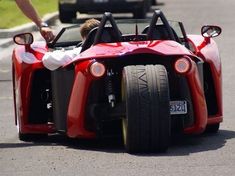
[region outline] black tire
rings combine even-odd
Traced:
[[[217,133],[219,129],[220,125],[220,123],[216,123],[218,124],[208,125],[207,126],[205,132],[206,133]]]
[[[145,66],[128,66],[124,67],[123,71],[122,86],[122,97],[124,102],[126,106],[126,117],[122,119],[123,134],[123,138],[125,147],[127,151],[131,153],[142,152],[161,152],[166,151],[169,145],[170,137],[170,123],[169,100],[170,102],[169,94],[169,90],[167,73],[165,67],[161,65],[149,65]]]
[[[157,5],[157,0],[150,0],[152,1],[151,4],[153,5]]]
[[[35,141],[44,139],[48,137],[48,134],[23,134],[19,132],[18,135],[19,139],[22,141],[26,141],[27,142],[31,141]]]
[[[15,111],[15,125],[17,125],[18,130],[18,134],[19,140],[24,141],[33,141],[45,138],[49,135],[47,134],[22,134],[20,131],[19,117],[19,110],[16,104],[16,100],[18,97],[16,96],[16,92],[15,88],[16,84],[16,76],[14,66],[12,66],[12,71],[14,72],[12,72],[13,88],[14,105]]]
[[[144,7],[136,9],[133,13],[133,18],[136,19],[144,19],[146,17],[146,13],[147,13],[145,8]]]
[[[145,0],[147,1],[144,1],[143,5],[138,8],[136,8],[133,12],[133,18],[138,19],[143,19],[147,16],[146,15],[150,8],[150,0]]]
[[[61,8],[61,5],[59,5],[59,18],[62,23],[71,23],[74,18],[76,18],[76,12],[74,11],[68,11]]]

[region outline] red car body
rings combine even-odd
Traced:
[[[216,132],[219,128],[219,124],[223,121],[222,98],[222,79],[221,62],[217,45],[211,37],[204,37],[201,35],[187,35],[188,48],[184,45],[178,42],[171,40],[135,40],[107,43],[99,42],[84,51],[72,62],[64,65],[62,69],[66,69],[72,65],[74,73],[71,85],[71,89],[68,98],[65,133],[68,137],[75,138],[97,138],[97,130],[91,130],[87,127],[89,122],[86,118],[87,114],[86,109],[89,103],[90,99],[89,95],[93,82],[102,78],[103,76],[97,78],[90,73],[89,69],[92,63],[102,61],[102,63],[115,61],[121,57],[128,58],[129,56],[133,57],[144,54],[151,57],[156,56],[162,60],[162,63],[169,58],[174,58],[172,64],[179,58],[185,57],[189,62],[190,68],[184,73],[175,73],[184,77],[186,83],[188,87],[191,103],[188,111],[192,110],[193,118],[192,122],[180,128],[185,134],[198,134],[202,133],[207,129]],[[15,117],[15,123],[19,126],[19,135],[36,134],[44,134],[55,133],[61,130],[56,127],[54,120],[47,120],[43,122],[30,122],[29,116],[33,114],[31,104],[36,102],[32,98],[34,84],[33,80],[36,78],[35,73],[40,70],[47,70],[42,63],[42,57],[48,50],[47,44],[43,42],[37,42],[26,46],[20,46],[14,49],[12,60],[12,68],[14,97]],[[31,53],[33,56],[28,63],[25,60],[25,53]],[[199,63],[203,63],[201,68],[204,74],[200,74]],[[127,151],[143,151],[133,149],[130,147]],[[204,92],[207,88],[212,94]],[[37,82],[43,85],[40,78]],[[45,115],[42,112],[37,118]],[[178,83],[170,87],[177,87]],[[175,82],[169,78],[169,82]],[[162,13],[156,12],[155,13],[162,15]],[[171,72],[167,69],[168,75]],[[171,69],[175,69],[171,64]]]

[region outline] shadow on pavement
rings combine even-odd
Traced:
[[[168,151],[164,153],[137,154],[137,156],[180,156],[187,155],[200,152],[212,150],[216,150],[222,148],[229,139],[235,138],[235,131],[221,130],[216,134],[204,134],[197,136],[174,135],[171,140],[171,145]],[[0,143],[0,149],[9,148],[19,148],[39,146],[65,146],[69,148],[81,150],[92,151],[99,151],[109,153],[121,153],[125,152],[124,146],[123,146],[121,138],[109,138],[89,140],[81,139],[70,139],[65,136],[56,134],[57,135],[51,135],[44,139],[38,140],[31,142],[7,143]]]

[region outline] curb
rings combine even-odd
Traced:
[[[9,29],[0,29],[0,47],[7,47],[13,43],[13,41],[12,39],[14,35],[21,33],[36,31],[38,30],[37,26],[32,22],[30,23],[29,23],[19,26]],[[41,19],[50,25],[52,25],[58,17],[58,12],[54,12],[54,13],[47,14]]]
[[[0,40],[0,48],[7,48],[8,46],[13,44],[14,43],[12,37],[11,38],[3,39]]]

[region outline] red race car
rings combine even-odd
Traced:
[[[89,139],[101,137],[122,135],[124,144],[127,152],[153,152],[166,151],[169,146],[170,137],[172,133],[182,132],[186,134],[200,134],[205,131],[212,132],[217,132],[222,121],[222,89],[221,62],[217,45],[212,38],[218,36],[221,32],[221,27],[209,25],[201,27],[201,35],[186,35],[182,22],[168,21],[162,12],[157,9],[151,19],[133,20],[134,19],[114,20],[111,13],[104,13],[99,26],[91,31],[82,46],[81,53],[72,60],[67,62],[57,69],[52,71],[46,68],[42,61],[43,56],[50,51],[62,50],[69,51],[76,49],[81,40],[78,33],[79,25],[63,28],[52,42],[47,44],[43,42],[33,42],[33,36],[29,33],[20,34],[14,37],[14,41],[21,46],[16,47],[13,52],[12,67],[15,116],[15,122],[17,126],[20,140],[31,140],[39,136],[46,136],[51,133],[59,133],[64,134],[71,138],[84,138]]]

